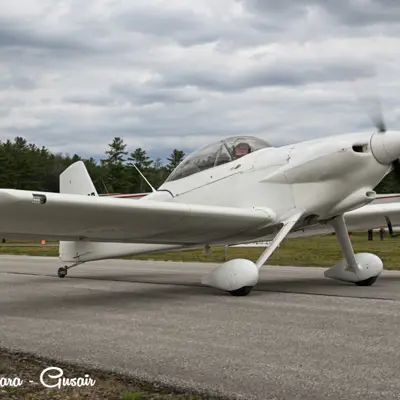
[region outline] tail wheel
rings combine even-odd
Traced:
[[[67,268],[63,267],[60,267],[58,270],[58,277],[63,278],[67,275]]]

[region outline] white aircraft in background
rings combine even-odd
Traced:
[[[58,270],[59,277],[65,277],[67,270],[84,262],[150,252],[271,240],[270,244],[255,263],[245,259],[229,260],[203,278],[202,283],[228,292],[236,296],[248,295],[259,279],[259,270],[284,238],[302,231],[309,236],[334,230],[345,258],[325,272],[325,276],[359,285],[372,285],[383,270],[383,263],[376,255],[368,253],[354,254],[348,232],[347,225],[351,230],[380,228],[389,217],[393,225],[400,225],[400,203],[370,204],[377,198],[373,188],[394,168],[400,156],[400,131],[387,131],[381,123],[375,133],[356,133],[308,141],[276,148],[263,140],[248,136],[232,137],[214,142],[190,154],[172,173],[159,189],[135,201],[109,196],[99,196],[82,161],[72,165],[60,175],[60,193],[55,193],[8,189],[0,189],[1,236],[11,238],[35,238],[60,241],[60,258],[67,265]]]

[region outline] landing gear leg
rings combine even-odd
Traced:
[[[284,239],[299,219],[302,214],[295,215],[284,224],[281,229],[274,238],[268,247],[259,258],[256,262],[256,267],[261,268],[276,249]]]
[[[339,215],[332,220],[330,222],[334,229],[344,257],[342,261],[323,273],[327,277],[347,282],[354,283],[359,286],[368,286],[372,285],[383,270],[383,263],[376,255],[369,253],[362,253],[354,254],[353,249],[343,215]]]
[[[82,262],[78,262],[69,266],[61,267],[58,270],[58,277],[60,278],[64,278],[67,274],[69,269],[77,266],[81,264],[82,264]]]
[[[294,216],[289,220],[285,223],[281,229],[274,238],[268,247],[262,254],[256,262],[255,264],[258,269],[262,267],[269,258],[280,244],[290,231],[298,220],[301,214],[299,214]],[[247,296],[252,290],[254,286],[244,286],[240,288],[229,292],[233,296]]]
[[[343,215],[341,215],[333,219],[331,223],[335,231],[336,235],[344,256],[347,262],[348,268],[357,273],[358,266],[353,249],[352,245],[347,228]]]
[[[301,214],[299,213],[286,221],[267,249],[262,254],[256,263],[245,259],[235,259],[226,262],[202,278],[202,284],[217,288],[228,292],[233,296],[247,296],[252,290],[259,280],[259,270],[290,231],[298,220]]]

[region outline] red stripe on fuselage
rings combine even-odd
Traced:
[[[396,198],[400,198],[400,195],[377,195],[376,199],[385,199]]]

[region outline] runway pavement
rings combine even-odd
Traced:
[[[400,273],[386,271],[373,287],[360,287],[323,278],[323,269],[292,267],[263,267],[259,286],[247,297],[237,298],[199,284],[201,276],[216,266],[211,264],[131,261],[114,260],[91,263],[70,270],[67,278],[61,280],[55,275],[60,262],[55,258],[40,257],[1,256],[0,261],[0,346],[36,353],[48,357],[106,368],[159,382],[247,399],[400,399],[400,326]]]

